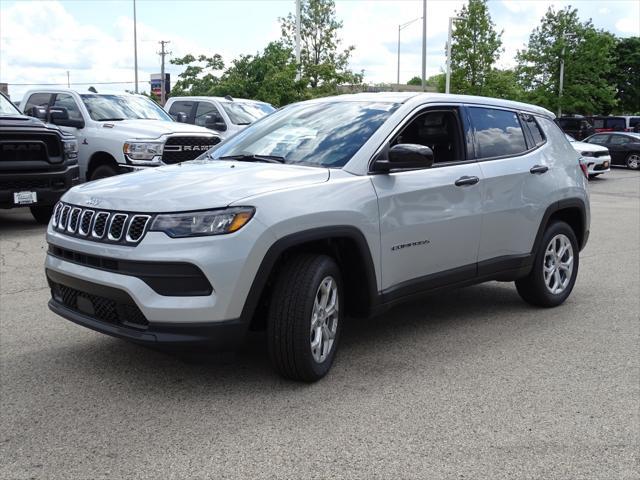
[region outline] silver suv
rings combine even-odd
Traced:
[[[425,292],[494,280],[514,282],[523,299],[533,305],[552,308],[567,300],[578,274],[579,253],[587,242],[590,218],[585,165],[553,120],[553,113],[535,106],[489,98],[450,95],[381,93],[346,95],[293,104],[257,122],[193,161],[85,184],[71,189],[57,206],[47,232],[46,274],[52,291],[50,309],[69,320],[107,334],[146,344],[199,345],[228,349],[240,342],[248,330],[265,330],[273,366],[286,377],[310,382],[325,376],[334,361],[345,317],[372,315]]]

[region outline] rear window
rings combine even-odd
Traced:
[[[529,131],[533,140],[535,146],[540,146],[545,142],[545,138],[543,133],[534,116],[529,114],[523,114],[521,117],[524,125]]]
[[[640,124],[640,117],[631,117],[629,121],[629,126],[632,128]]]
[[[562,128],[578,128],[579,126],[579,121],[575,119],[570,119],[562,118],[557,120],[558,125]]]
[[[605,118],[593,118],[593,127],[597,129],[601,129],[624,130],[626,127],[626,123],[624,118],[616,117],[609,117]]]
[[[517,154],[527,151],[524,134],[516,113],[511,111],[477,107],[473,107],[469,109],[471,120],[475,133],[477,148],[477,158],[487,158],[504,156]]]

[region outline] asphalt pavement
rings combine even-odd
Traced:
[[[402,306],[372,320],[347,320],[336,364],[325,379],[311,386],[282,380],[271,369],[260,337],[252,338],[233,359],[197,358],[151,350],[90,331],[52,314],[47,307],[49,294],[43,271],[45,251],[44,228],[35,224],[26,210],[0,212],[0,479],[76,479],[113,478],[184,479],[268,478],[457,479],[640,479],[640,173],[618,169],[591,182],[592,220],[590,242],[581,255],[579,277],[571,297],[563,306],[551,310],[533,308],[520,301],[513,284],[494,282],[433,296]]]

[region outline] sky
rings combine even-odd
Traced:
[[[56,1],[16,0],[0,0],[0,82],[9,83],[9,92],[13,100],[19,100],[32,83],[58,83],[66,86],[68,72],[71,83],[95,83],[98,91],[120,91],[134,88],[133,33],[133,0],[62,0]],[[138,57],[140,90],[148,91],[150,74],[160,72],[159,40],[169,40],[170,59],[188,54],[220,54],[228,65],[239,54],[253,54],[280,37],[279,19],[295,9],[295,0],[137,0]],[[336,14],[344,25],[340,35],[344,46],[355,45],[350,64],[352,71],[364,71],[366,83],[396,82],[397,69],[398,26],[422,16],[422,0],[336,0]],[[498,30],[503,30],[504,52],[499,62],[500,67],[513,67],[516,51],[521,49],[549,6],[559,9],[567,5],[577,8],[582,20],[592,19],[595,26],[623,37],[640,35],[640,0],[489,0],[490,12]],[[449,17],[455,15],[465,2],[461,0],[427,0],[427,77],[443,70],[446,59],[444,51]],[[401,31],[401,83],[421,74],[422,22],[416,21]],[[167,64],[173,82],[183,68]],[[112,85],[97,85],[100,82],[125,82]],[[89,85],[75,85],[76,90],[85,90]]]

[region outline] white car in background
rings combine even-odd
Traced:
[[[268,103],[255,100],[227,97],[195,96],[173,97],[168,100],[164,108],[167,113],[177,122],[185,123],[207,128],[213,131],[223,139],[229,138],[242,130],[255,121],[275,111],[274,107]]]
[[[588,169],[589,178],[593,178],[597,176],[610,171],[611,159],[609,150],[605,147],[593,144],[578,141],[569,135],[565,134],[566,137],[573,147],[583,158],[584,163],[587,165]]]

